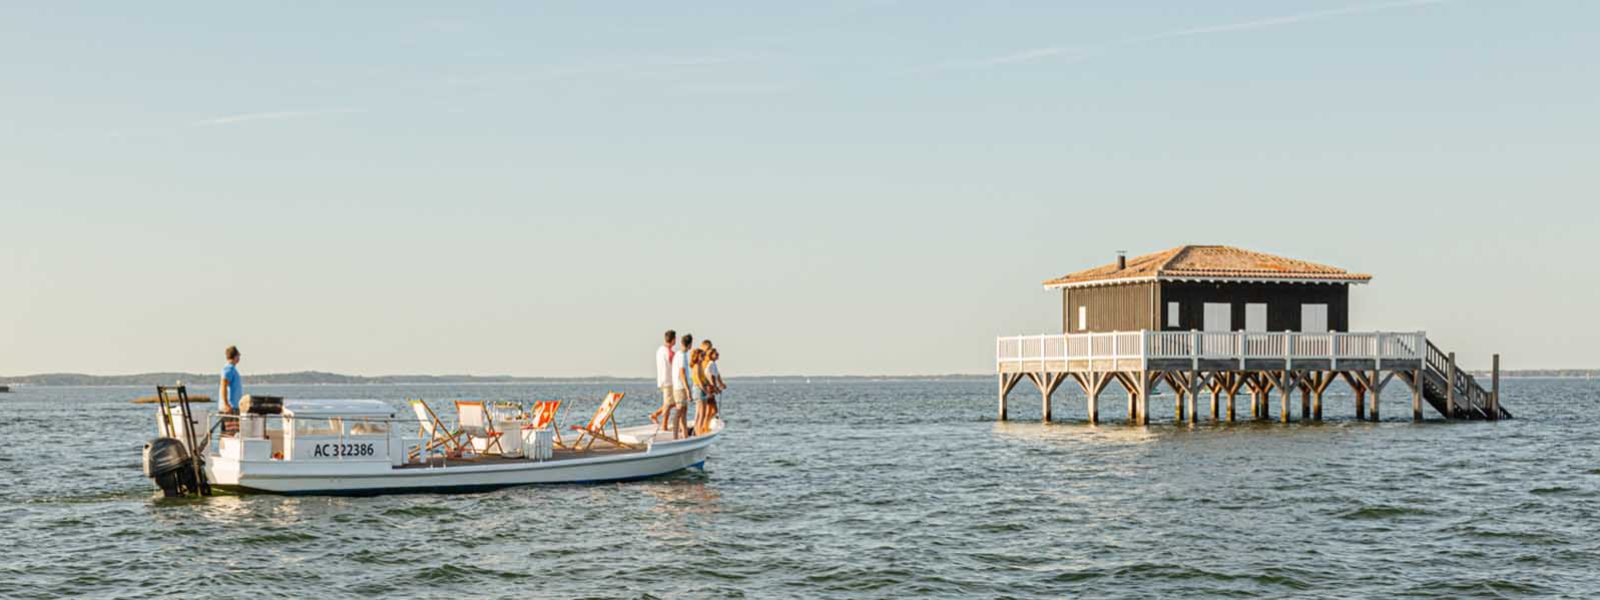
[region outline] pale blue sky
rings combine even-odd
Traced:
[[[1040,289],[1042,279],[1107,261],[1118,248],[1142,253],[1185,243],[1226,243],[1329,263],[1376,275],[1354,294],[1357,329],[1424,329],[1474,367],[1501,351],[1508,367],[1600,367],[1596,241],[1600,162],[1600,2],[1364,2],[1283,0],[1226,2],[1018,3],[943,2],[362,4],[288,5],[5,3],[0,14],[0,374],[216,369],[227,343],[244,348],[246,373],[310,369],[366,374],[648,375],[651,349],[667,326],[714,338],[731,373],[898,374],[990,371],[994,335],[1057,330],[1059,296]]]

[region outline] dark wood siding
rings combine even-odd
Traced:
[[[1064,331],[1071,333],[1085,332],[1134,331],[1152,328],[1153,307],[1152,301],[1160,302],[1160,291],[1153,282],[1078,288],[1063,291]],[[1078,328],[1077,319],[1079,306],[1087,308],[1087,328]]]
[[[1227,302],[1232,306],[1232,325],[1235,330],[1244,329],[1246,322],[1246,303],[1264,303],[1268,305],[1267,331],[1299,331],[1301,327],[1301,304],[1328,304],[1328,328],[1332,331],[1350,331],[1348,284],[1162,282],[1159,306],[1161,330],[1203,330],[1203,304]],[[1176,327],[1167,326],[1167,302],[1178,302],[1180,324]]]

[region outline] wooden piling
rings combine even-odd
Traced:
[[[1008,390],[1007,382],[1008,376],[1001,374],[1000,378],[998,396],[998,415],[997,420],[1002,422],[1007,420],[1007,407],[1006,398]]]
[[[1424,380],[1424,371],[1420,368],[1413,371],[1411,376],[1412,404],[1412,417],[1414,422],[1419,422],[1423,420],[1422,403]]]
[[[1494,354],[1492,358],[1491,393],[1489,399],[1489,418],[1497,421],[1500,417],[1500,404],[1499,400],[1500,386],[1500,354]]]
[[[1380,420],[1379,408],[1381,391],[1386,382],[1379,379],[1379,371],[1373,369],[1369,374],[1369,385],[1371,388],[1371,396],[1369,410],[1369,417],[1371,421],[1376,422]]]
[[[1445,374],[1446,378],[1446,418],[1454,419],[1456,401],[1455,390],[1456,357],[1454,352],[1450,352],[1447,357],[1448,361],[1448,367]]]
[[[1281,395],[1280,417],[1280,421],[1286,424],[1291,421],[1291,399],[1295,387],[1291,382],[1293,378],[1293,373],[1289,371],[1285,371],[1280,374],[1281,382],[1279,386]]]

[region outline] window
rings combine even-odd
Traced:
[[[297,436],[339,436],[342,428],[342,419],[335,418],[295,417],[293,421],[294,431]]]
[[[1301,324],[1300,331],[1306,332],[1323,333],[1328,332],[1328,304],[1301,304]]]
[[[386,435],[389,430],[389,425],[386,421],[366,419],[365,418],[352,421],[348,434],[357,436],[364,435]]]
[[[1181,327],[1180,310],[1180,302],[1168,302],[1166,314],[1166,326],[1170,328],[1177,328]]]
[[[1232,331],[1231,320],[1231,303],[1208,303],[1203,304],[1203,330],[1209,332],[1225,332]]]
[[[1077,313],[1077,330],[1087,330],[1087,306],[1079,306]]]
[[[1267,319],[1268,311],[1268,305],[1264,303],[1246,303],[1246,317],[1245,330],[1252,332],[1263,332],[1267,331],[1268,323]]]

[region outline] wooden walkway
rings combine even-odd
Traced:
[[[1412,399],[1412,419],[1422,421],[1424,402],[1447,419],[1503,419],[1512,417],[1498,402],[1498,354],[1494,358],[1494,377],[1489,390],[1456,365],[1454,353],[1441,352],[1422,332],[1299,333],[1136,331],[1003,337],[996,340],[996,368],[999,378],[999,420],[1007,420],[1007,396],[1022,379],[1031,380],[1042,395],[1042,420],[1051,420],[1050,399],[1061,384],[1071,379],[1085,392],[1089,423],[1100,422],[1100,397],[1115,383],[1126,393],[1128,422],[1138,424],[1149,423],[1149,399],[1163,384],[1175,393],[1174,413],[1178,422],[1199,420],[1198,397],[1208,393],[1211,420],[1236,420],[1235,399],[1242,392],[1249,392],[1251,419],[1269,419],[1273,395],[1280,398],[1279,419],[1291,422],[1293,396],[1299,394],[1301,420],[1322,420],[1324,392],[1336,381],[1344,381],[1354,393],[1356,419],[1378,420],[1380,395],[1394,379],[1403,382]]]

